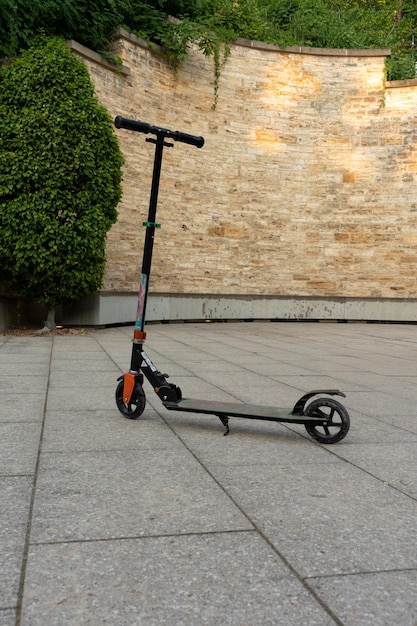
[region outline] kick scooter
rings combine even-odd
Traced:
[[[161,226],[155,222],[163,151],[164,147],[174,147],[172,141],[182,142],[201,148],[204,144],[204,138],[151,125],[146,123],[117,116],[114,121],[116,128],[139,132],[155,136],[145,140],[155,145],[154,165],[149,207],[148,218],[143,224],[146,228],[141,275],[139,287],[137,312],[134,333],[130,369],[119,377],[115,395],[117,408],[123,416],[132,419],[140,417],[145,409],[146,399],[143,387],[144,377],[148,380],[157,395],[166,409],[199,414],[210,414],[218,417],[225,428],[225,435],[229,434],[229,417],[236,417],[304,425],[309,435],[319,442],[325,444],[332,444],[340,441],[347,435],[350,425],[349,415],[345,407],[338,401],[333,398],[315,396],[321,395],[346,397],[344,393],[336,389],[313,390],[303,395],[295,404],[293,408],[282,408],[233,402],[220,402],[208,400],[183,398],[181,389],[168,381],[168,374],[162,374],[153,363],[144,350],[146,335],[144,331],[147,300],[155,230]]]

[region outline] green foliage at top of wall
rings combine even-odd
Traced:
[[[121,167],[123,162],[109,113],[98,103],[86,66],[68,48],[62,40],[53,38],[38,43],[11,62],[0,67],[0,278],[10,280],[15,291],[49,305],[76,299],[97,291],[101,285],[105,264],[105,245],[106,233],[117,218],[116,207],[121,196]]]
[[[29,47],[34,35],[41,30],[46,34],[72,38],[99,52],[106,50],[117,27],[122,26],[148,40],[161,44],[174,65],[183,59],[191,42],[197,42],[205,53],[214,56],[218,67],[220,51],[224,43],[227,48],[234,39],[240,37],[284,45],[300,45],[333,48],[392,48],[392,57],[388,65],[388,79],[415,78],[415,63],[417,59],[412,42],[415,32],[417,41],[417,5],[415,0],[97,0],[93,3],[86,0],[0,0],[0,57],[10,57]],[[182,22],[166,20],[169,15],[179,18]]]

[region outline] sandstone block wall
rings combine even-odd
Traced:
[[[157,221],[163,225],[156,233],[151,293],[233,295],[277,297],[365,298],[416,299],[417,241],[417,82],[385,83],[384,64],[388,51],[338,51],[290,48],[281,51],[274,46],[244,41],[237,42],[221,72],[218,105],[213,111],[213,64],[195,49],[175,74],[160,56],[139,39],[121,32],[114,46],[124,65],[118,73],[74,43],[88,66],[99,98],[113,116],[120,115],[206,137],[202,150],[180,143],[164,151]],[[119,130],[118,135],[125,158],[123,199],[119,208],[119,220],[109,233],[104,291],[130,293],[137,291],[144,234],[142,223],[147,216],[154,148],[142,134]]]

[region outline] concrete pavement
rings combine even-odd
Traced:
[[[250,625],[382,625],[417,626],[417,329],[415,325],[253,322],[148,325],[146,351],[161,371],[166,371],[187,397],[290,406],[306,391],[322,387],[339,388],[348,395],[343,401],[351,416],[351,429],[344,441],[328,447],[315,443],[302,427],[231,418],[231,435],[223,437],[224,429],[217,417],[168,412],[146,382],[147,407],[138,421],[120,416],[113,401],[116,379],[129,365],[133,327],[94,330],[90,334],[47,337],[0,336],[0,573],[0,626],[121,625],[241,626]]]

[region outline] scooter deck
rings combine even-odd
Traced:
[[[291,408],[282,408],[271,406],[258,405],[242,403],[222,402],[199,399],[190,399],[184,398],[177,402],[163,402],[164,406],[169,410],[208,414],[227,417],[239,417],[283,422],[306,423],[317,423],[317,417],[310,417],[303,415],[294,415]]]

